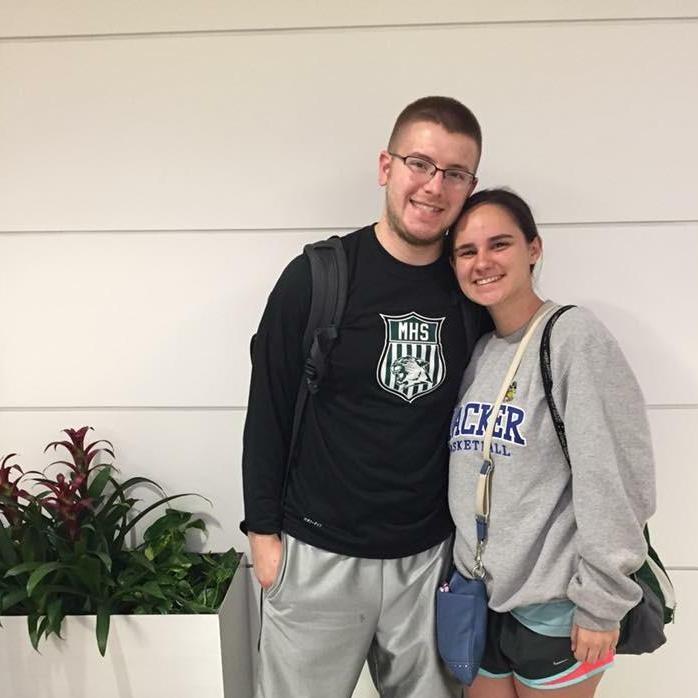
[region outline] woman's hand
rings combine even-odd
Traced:
[[[595,663],[606,658],[609,652],[614,652],[619,638],[619,630],[605,631],[595,631],[573,625],[571,635],[571,649],[578,661],[583,662]]]

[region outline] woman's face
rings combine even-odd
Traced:
[[[457,279],[464,294],[473,301],[491,309],[525,297],[533,292],[530,267],[539,259],[542,247],[539,236],[529,243],[513,218],[502,206],[484,203],[471,210],[458,222],[454,234],[454,249],[452,262]]]

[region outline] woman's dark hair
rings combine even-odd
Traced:
[[[524,200],[511,190],[504,188],[494,188],[479,191],[470,197],[465,203],[458,217],[450,229],[445,239],[446,246],[449,257],[453,257],[455,231],[463,217],[470,211],[476,207],[485,204],[495,205],[504,209],[514,220],[528,242],[532,242],[536,237],[540,237],[530,208]]]

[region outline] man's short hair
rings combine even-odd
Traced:
[[[450,133],[455,133],[465,135],[473,139],[477,145],[480,154],[482,149],[482,135],[480,125],[471,110],[457,100],[449,97],[439,96],[428,96],[416,100],[403,109],[396,121],[391,134],[388,145],[388,150],[393,150],[402,131],[405,127],[411,124],[424,121],[438,124]]]

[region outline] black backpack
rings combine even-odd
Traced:
[[[665,643],[664,625],[673,622],[676,604],[673,586],[658,555],[651,545],[648,526],[644,525],[644,533],[648,550],[646,558],[642,566],[630,576],[641,587],[643,594],[641,601],[627,613],[621,622],[619,642],[615,651],[619,654],[640,654],[653,651]],[[554,324],[563,313],[576,306],[568,305],[556,310],[547,322],[542,335],[540,349],[540,367],[546,399],[558,438],[567,463],[571,467],[564,423],[555,404],[552,393],[553,387],[550,353],[550,337]]]

